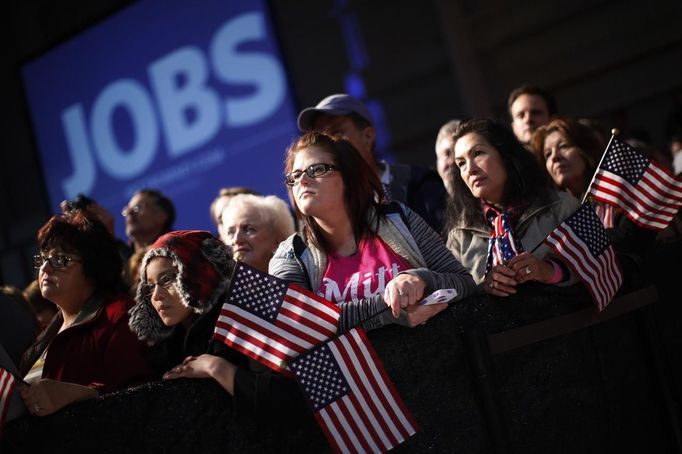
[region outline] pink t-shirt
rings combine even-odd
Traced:
[[[322,282],[318,290],[318,295],[330,301],[337,303],[372,297],[378,294],[383,294],[386,284],[400,272],[411,268],[408,262],[398,255],[379,237],[369,239],[363,238],[359,243],[357,252],[351,256],[347,257],[329,254],[327,268],[323,276]]]

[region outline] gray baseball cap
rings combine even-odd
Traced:
[[[298,116],[298,128],[302,131],[306,132],[312,129],[316,117],[320,114],[325,114],[334,116],[347,115],[354,113],[359,115],[373,125],[373,121],[370,112],[364,104],[355,98],[347,94],[333,94],[320,101],[316,106],[303,109]]]

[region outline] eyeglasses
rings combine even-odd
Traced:
[[[141,204],[137,204],[131,207],[125,207],[121,210],[121,214],[124,218],[128,216],[130,214],[138,214],[144,207],[145,206]]]
[[[69,262],[81,262],[82,260],[78,258],[74,258],[59,254],[60,255],[47,256],[47,257],[39,254],[34,256],[33,259],[34,269],[41,269],[45,262],[48,262],[52,268],[57,269],[62,269],[66,267]]]
[[[291,172],[285,176],[285,183],[289,186],[293,186],[297,184],[301,178],[304,173],[311,178],[316,178],[321,176],[331,171],[338,170],[338,167],[336,165],[323,163],[317,163],[311,165],[304,170],[295,170]]]
[[[146,298],[150,298],[157,286],[158,286],[167,291],[175,284],[177,273],[169,273],[161,276],[155,284],[145,283],[142,292],[142,296]]]

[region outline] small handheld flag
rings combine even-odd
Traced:
[[[361,328],[355,328],[322,345],[296,358],[290,365],[309,403],[319,424],[336,452],[385,452],[398,445],[417,432],[418,426],[405,406]]]
[[[641,226],[656,230],[665,229],[682,206],[682,181],[669,173],[669,171],[658,164],[650,161],[630,146],[614,137],[612,137],[588,191],[595,199],[604,203],[620,207],[629,218]]]
[[[600,312],[604,310],[618,290],[623,280],[622,273],[616,259],[614,250],[607,236],[603,225],[591,205],[583,204],[580,208],[549,234],[545,241],[573,270],[588,288]]]
[[[301,287],[257,270],[239,261],[232,276],[232,281],[215,327],[213,338],[220,340],[229,346],[258,361],[276,371],[285,373],[287,363],[300,354],[327,340],[337,332],[340,318],[340,309],[332,303]]]
[[[4,427],[5,421],[9,408],[14,389],[16,384],[16,380],[13,374],[2,368],[0,368],[0,435],[1,437]]]

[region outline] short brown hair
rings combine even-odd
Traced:
[[[74,210],[64,214],[53,216],[39,231],[37,237],[40,251],[46,251],[52,248],[57,248],[67,252],[77,253],[81,257],[83,274],[92,285],[96,292],[117,292],[123,289],[122,274],[122,262],[114,238],[104,225],[90,213],[82,210]]]
[[[168,216],[162,227],[160,234],[166,233],[172,230],[176,217],[176,213],[174,205],[171,199],[158,190],[149,188],[144,188],[135,192],[135,194],[145,195],[153,198],[155,205]]]
[[[525,84],[512,90],[508,99],[508,111],[511,116],[511,107],[515,100],[520,96],[524,94],[541,97],[544,101],[550,117],[556,115],[558,111],[557,103],[553,96],[546,90],[538,86]]]

